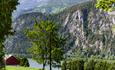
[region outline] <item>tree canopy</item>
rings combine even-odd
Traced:
[[[114,7],[115,3],[115,0],[97,0],[96,7],[96,8],[103,9],[105,11],[112,11],[115,6]]]
[[[11,23],[12,25],[12,13],[16,8],[17,3],[18,5],[18,0],[0,0],[0,65],[2,63],[3,55],[4,57],[3,46],[4,48],[3,43],[4,41],[6,36],[8,36],[8,35],[13,33],[12,30]]]
[[[43,63],[43,70],[44,70],[44,68],[46,64],[50,64],[50,70],[51,70],[52,63],[61,63],[59,62],[63,59],[64,47],[63,49],[65,42],[66,44],[66,39],[59,31],[59,25],[54,22],[50,21],[41,21],[40,23],[36,22],[33,27],[33,28],[28,30],[27,28],[26,34],[28,38],[29,38],[32,43],[33,47],[32,46],[29,50],[33,55],[35,60],[36,59],[39,63]]]

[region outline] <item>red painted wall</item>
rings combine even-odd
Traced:
[[[13,56],[12,56],[6,60],[6,65],[19,65],[19,63],[20,63],[18,59],[17,59]]]

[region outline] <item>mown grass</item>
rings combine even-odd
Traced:
[[[25,67],[13,66],[6,66],[6,70],[39,70],[41,69],[33,68]]]

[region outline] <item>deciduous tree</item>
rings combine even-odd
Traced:
[[[110,11],[114,8],[112,7],[115,3],[115,0],[97,0],[96,7],[104,10],[105,11]]]
[[[33,47],[32,47],[29,49],[33,55],[34,57],[34,59],[39,60],[37,61],[43,63],[43,70],[45,69],[45,65],[48,64],[50,65],[50,70],[52,70],[52,63],[60,63],[60,62],[63,58],[64,51],[63,53],[64,48],[63,48],[66,42],[66,38],[59,32],[59,25],[51,21],[41,21],[40,23],[36,22],[33,27],[32,29],[27,29],[26,33],[27,37],[31,40]]]

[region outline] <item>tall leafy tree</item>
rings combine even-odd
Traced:
[[[96,7],[104,10],[105,11],[111,11],[113,7],[112,7],[114,3],[115,5],[115,0],[97,0]]]
[[[59,25],[51,21],[41,21],[40,23],[36,22],[33,27],[32,29],[27,29],[26,33],[27,37],[31,40],[33,47],[32,47],[29,49],[32,54],[33,54],[34,58],[34,59],[38,60],[39,63],[43,63],[43,70],[45,69],[45,65],[48,64],[50,64],[50,70],[52,70],[52,63],[61,63],[59,62],[63,59],[63,55],[64,51],[63,53],[64,48],[63,48],[66,42],[66,38],[60,33],[59,32]]]
[[[0,0],[0,68],[2,64],[3,66],[4,64],[3,59],[4,53],[3,49],[4,47],[3,43],[5,39],[5,37],[6,37],[10,34],[12,34],[12,26],[11,28],[12,18],[11,20],[13,10],[17,9],[16,8],[17,3],[18,5],[18,0]]]

